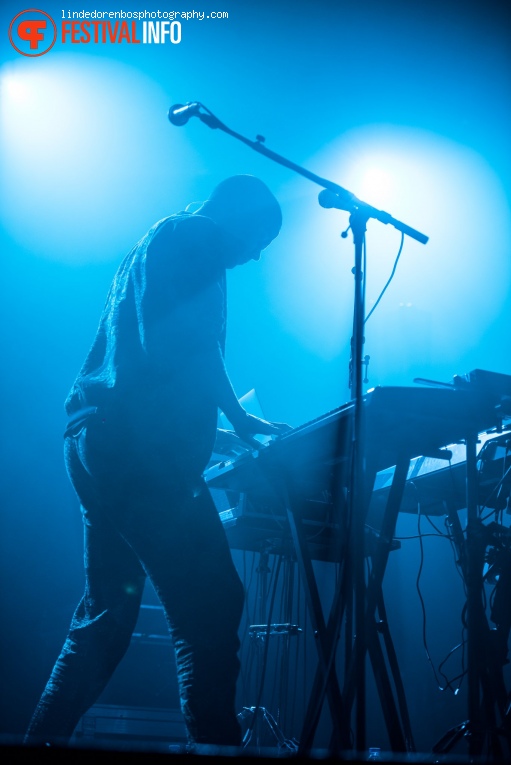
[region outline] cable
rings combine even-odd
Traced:
[[[444,516],[444,521],[447,531],[447,537],[450,543],[453,555],[455,569],[462,583],[465,596],[467,596],[467,591],[466,582],[460,558],[462,551],[458,551],[455,541],[453,531],[449,521],[449,515]]]
[[[500,489],[508,475],[511,473],[511,464],[502,477],[497,484],[496,484],[487,498],[484,505],[480,509],[481,513],[487,506],[487,504],[495,493],[497,491]],[[479,519],[482,521],[486,520],[493,515],[499,513],[498,509],[494,509],[489,513],[485,516]]]
[[[429,523],[435,530],[439,535],[443,536],[448,538],[449,535],[439,529],[431,519],[429,515],[424,515],[424,516]]]
[[[448,517],[445,520],[448,533],[442,533],[429,517],[425,516],[432,526],[438,533],[422,534],[420,524],[422,515],[420,505],[418,501],[418,526],[420,547],[421,551],[419,571],[417,577],[416,585],[421,605],[423,616],[423,642],[427,657],[432,669],[437,685],[441,691],[450,690],[455,696],[458,695],[463,680],[466,675],[465,660],[465,648],[466,642],[465,633],[466,629],[465,619],[466,603],[462,611],[462,629],[461,642],[449,651],[446,657],[438,664],[438,675],[433,664],[429,651],[427,643],[427,630],[426,611],[424,602],[420,588],[420,579],[424,562],[424,551],[422,541],[423,537],[429,536],[440,537],[449,541],[455,557],[455,565],[465,589],[465,581],[459,570],[456,550],[451,533],[447,525]],[[443,671],[443,667],[449,658],[460,648],[462,649],[461,664],[461,673],[449,679]],[[445,682],[443,686],[439,680],[439,674]],[[458,680],[460,681],[456,687],[453,687]]]
[[[404,235],[402,232],[401,236],[401,240],[399,248],[394,264],[391,274],[388,280],[380,294],[376,302],[367,316],[364,323],[367,323],[370,317],[373,313],[380,302],[383,296],[391,282],[395,274],[398,263],[403,249],[404,241]]]
[[[423,645],[436,682],[440,690],[444,690],[439,679],[430,654],[427,642],[427,618],[425,605],[420,586],[420,580],[424,563],[424,551],[421,528],[421,511],[420,504],[418,501],[418,533],[420,549],[420,561],[416,581],[416,587],[418,594],[423,617],[423,624],[422,631]]]
[[[443,667],[449,659],[457,650],[462,649],[462,658],[464,655],[464,651],[466,640],[462,637],[462,641],[451,649],[441,663],[439,664],[438,669],[439,674],[445,679],[445,686],[444,690],[448,689],[452,691],[453,695],[458,695],[463,679],[466,674],[466,669],[464,669],[464,662],[462,665],[462,672],[453,678],[449,679],[443,671]],[[458,687],[454,689],[453,684],[458,680],[460,680]]]
[[[427,644],[426,615],[425,605],[420,588],[420,579],[424,561],[423,538],[427,536],[444,538],[449,542],[453,553],[456,570],[462,582],[466,596],[466,585],[459,561],[453,533],[449,521],[449,514],[444,515],[444,522],[448,533],[443,533],[427,514],[425,517],[436,533],[423,534],[420,525],[422,515],[419,492],[416,483],[411,483],[417,494],[418,535],[410,537],[396,538],[397,539],[409,539],[418,538],[420,543],[421,556],[419,569],[416,584],[423,615],[423,642],[428,660],[432,668],[435,679],[441,691],[449,689],[454,695],[458,695],[463,679],[466,675],[465,660],[465,646],[466,642],[465,633],[464,615],[466,603],[462,612],[462,628],[461,643],[451,649],[445,658],[438,666],[438,673],[445,681],[444,688],[440,683],[431,658]],[[461,666],[462,670],[460,674],[450,679],[445,674],[442,668],[451,655],[461,647],[462,651]],[[452,687],[457,680],[461,680],[457,688]],[[451,460],[449,464],[452,469]]]

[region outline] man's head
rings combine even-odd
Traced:
[[[216,186],[209,198],[197,212],[214,220],[220,228],[224,236],[224,250],[227,268],[231,268],[249,261],[259,259],[261,251],[270,244],[280,231],[282,220],[280,205],[268,187],[259,179],[250,175],[237,175],[226,179]]]

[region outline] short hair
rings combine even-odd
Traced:
[[[206,204],[217,211],[223,219],[236,228],[261,232],[269,244],[279,233],[282,223],[282,214],[280,206],[277,200],[266,184],[258,178],[249,174],[231,176],[218,184],[213,190]]]

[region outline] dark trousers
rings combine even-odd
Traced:
[[[68,636],[29,726],[26,741],[65,741],[70,737],[81,716],[97,700],[128,647],[137,618],[146,575],[150,579],[162,603],[174,643],[182,712],[192,741],[228,745],[240,744],[240,730],[235,711],[235,688],[239,669],[237,632],[243,605],[243,588],[234,567],[222,526],[208,490],[200,478],[193,478],[193,455],[178,455],[149,440],[141,443],[125,430],[109,427],[96,415],[79,432],[65,438],[66,467],[81,504],[85,533],[85,593],[73,616]]]

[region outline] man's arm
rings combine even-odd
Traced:
[[[238,400],[226,370],[220,345],[222,331],[224,296],[219,276],[224,271],[220,265],[216,225],[207,218],[191,216],[176,226],[173,222],[163,227],[149,248],[147,256],[147,280],[141,295],[141,301],[146,350],[153,363],[170,379],[185,367],[193,380],[202,381],[201,389],[228,418],[239,437],[257,449],[261,443],[252,438],[253,434],[275,435],[289,429],[287,425],[268,422],[247,413]]]
[[[256,448],[261,446],[260,442],[253,438],[253,434],[277,435],[290,429],[290,426],[283,423],[272,423],[249,414],[241,405],[238,400],[227,372],[219,345],[217,344],[207,354],[208,358],[202,360],[207,361],[206,365],[211,374],[210,383],[210,390],[216,404],[223,412],[231,423],[238,436],[251,445]]]

